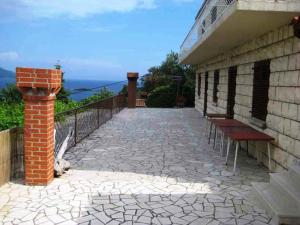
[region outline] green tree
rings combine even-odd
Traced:
[[[146,100],[146,104],[148,107],[159,108],[168,108],[176,106],[176,93],[172,90],[173,88],[169,85],[164,85],[166,86],[161,86],[154,89],[150,94]]]
[[[0,89],[0,101],[3,103],[13,104],[22,103],[22,96],[20,92],[18,90],[15,84],[10,84],[5,87],[6,88]]]
[[[70,101],[69,96],[70,96],[70,92],[64,88],[64,84],[65,80],[64,79],[64,74],[65,74],[62,70],[62,82],[61,86],[62,84],[60,91],[57,95],[57,99],[66,103],[68,103]],[[56,69],[61,70],[62,66],[58,62],[55,66]]]
[[[123,86],[120,92],[119,93],[119,94],[123,94],[128,95],[128,85],[123,85]]]
[[[0,105],[0,131],[2,130],[9,129],[15,127],[23,126],[23,115],[24,105],[23,103],[15,104],[10,104],[1,102]]]
[[[80,100],[80,104],[83,105],[93,102],[101,100],[107,98],[111,97],[115,94],[109,90],[105,87],[103,88],[101,88],[99,92],[87,98],[82,100],[81,102]]]
[[[165,95],[165,97],[169,96],[171,99],[167,102],[171,102],[175,98],[171,95],[178,92],[179,96],[183,96],[186,100],[186,106],[193,106],[194,104],[195,75],[195,71],[193,67],[179,64],[179,59],[178,54],[174,52],[170,52],[166,57],[166,59],[162,62],[160,66],[155,66],[150,68],[147,73],[142,79],[142,83],[143,85],[142,90],[151,94],[155,90],[156,94],[151,96],[154,98],[154,96],[158,96],[158,94],[163,95],[162,90],[167,90],[170,92],[169,95]],[[182,78],[178,85],[177,81],[174,80],[174,76],[178,76]],[[168,88],[159,89],[159,93],[156,89],[163,86],[168,86]]]

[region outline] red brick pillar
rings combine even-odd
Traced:
[[[136,94],[137,80],[140,74],[136,73],[129,72],[128,74],[127,72],[128,84],[128,108],[135,108],[136,106]]]
[[[53,180],[54,172],[54,106],[56,95],[59,91],[61,86],[61,70],[25,68],[16,68],[16,78],[17,86],[23,97],[25,103],[24,118],[24,143],[25,165],[25,184],[30,185],[47,185]]]

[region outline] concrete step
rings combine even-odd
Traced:
[[[260,183],[256,182],[252,184],[253,188],[259,200],[263,207],[267,210],[268,214],[272,217],[273,224],[300,225],[300,209],[297,203],[288,195],[282,194],[279,190],[268,183]]]
[[[300,207],[300,182],[292,177],[288,171],[283,171],[285,172],[270,174],[270,184],[277,189],[278,189],[279,192],[284,195],[284,194],[289,195]]]
[[[300,182],[300,166],[299,166],[293,165],[295,166],[291,166],[289,169],[289,175],[294,179]]]

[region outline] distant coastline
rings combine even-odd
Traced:
[[[115,93],[116,95],[123,87],[123,86],[127,84],[127,82],[125,81],[121,83],[114,84],[112,84],[117,82],[115,81],[110,81],[90,80],[73,80],[69,79],[71,80],[65,80],[64,84],[66,89],[70,91],[75,93],[71,95],[71,99],[76,100],[74,101],[79,101],[92,95],[100,90],[102,88],[98,88],[94,90],[88,90],[92,88],[104,86],[109,90]]]
[[[122,83],[119,83],[111,85],[110,84],[117,82],[115,81],[111,81],[91,80],[78,80],[66,79],[64,84],[66,89],[70,91],[75,93],[70,96],[71,100],[79,101],[92,95],[101,89],[89,90],[89,89],[102,86],[107,86],[106,88],[116,94],[124,87],[122,86],[127,84],[126,80]],[[9,84],[15,84],[15,79],[11,77],[2,77],[0,81],[0,89],[5,87]]]

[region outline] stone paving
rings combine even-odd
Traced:
[[[60,178],[56,178],[48,187],[29,187],[15,183],[10,183],[0,188],[0,224],[44,224],[60,224],[64,225],[83,224],[89,225],[104,224],[114,225],[119,224],[185,224],[202,225],[243,224],[261,225],[270,223],[270,219],[258,205],[251,188],[251,181],[268,181],[269,177],[267,169],[256,165],[256,161],[241,153],[238,162],[238,173],[234,177],[232,173],[232,155],[228,168],[224,163],[224,158],[219,157],[217,152],[212,150],[204,136],[205,120],[193,109],[125,109],[82,142],[68,152],[64,157],[72,163],[73,168]]]

